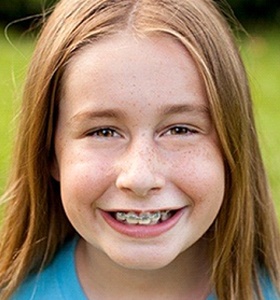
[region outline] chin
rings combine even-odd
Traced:
[[[153,250],[155,249],[142,249],[142,251],[138,249],[129,253],[109,253],[109,257],[113,262],[122,267],[127,269],[134,270],[145,271],[149,271],[161,269],[165,267],[174,262],[180,253],[176,252],[158,251]]]

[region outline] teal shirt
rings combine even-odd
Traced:
[[[11,300],[72,300],[88,300],[81,286],[76,272],[75,261],[75,250],[78,238],[74,240],[67,243],[57,254],[52,262],[43,272],[38,275],[29,276],[12,297]]]
[[[72,300],[88,300],[80,284],[77,274],[75,264],[75,255],[74,255],[77,242],[77,238],[72,241],[67,243],[58,253],[52,262],[43,272],[38,275],[29,276],[26,281],[25,281],[11,298],[11,300]],[[265,277],[262,282],[262,285],[265,296],[264,300],[279,300],[280,298],[273,293],[273,287],[270,281]],[[216,300],[215,295],[211,295],[205,300]]]

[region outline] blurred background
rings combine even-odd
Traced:
[[[272,24],[277,21],[280,17],[280,0],[228,0],[228,2],[235,14],[238,19],[243,23],[268,23]],[[0,21],[4,26],[11,22],[13,22],[16,20],[20,20],[29,16],[33,16],[41,13],[43,8],[45,9],[55,4],[56,0],[1,0],[0,11]],[[26,28],[30,26],[30,22],[34,21],[34,18],[24,21],[18,22],[16,27]],[[226,0],[218,0],[215,2],[218,2],[224,6],[226,6]]]
[[[217,0],[231,24],[234,24],[238,43],[247,69],[254,100],[257,125],[263,154],[280,220],[280,109],[280,0],[228,0],[229,5],[223,0]],[[56,0],[1,0],[0,9],[0,129],[0,196],[4,189],[10,163],[12,159],[11,152],[15,123],[15,119],[19,106],[23,83],[26,72],[35,43],[37,34],[41,23],[48,13],[49,8],[55,4]],[[235,18],[239,20],[237,27]]]

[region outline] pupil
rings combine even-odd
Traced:
[[[105,137],[109,137],[113,136],[112,130],[106,129],[102,129],[100,133],[100,135]]]
[[[180,127],[176,127],[172,129],[172,134],[183,134],[187,133],[187,129],[185,128]]]

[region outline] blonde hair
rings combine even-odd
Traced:
[[[261,299],[259,271],[266,272],[280,292],[280,234],[259,149],[253,115],[251,99],[245,71],[228,25],[212,0],[62,0],[56,7],[44,27],[32,60],[26,82],[14,155],[14,164],[8,187],[3,199],[6,203],[6,217],[3,223],[0,244],[0,299],[7,299],[30,272],[38,272],[51,260],[60,246],[75,233],[64,212],[60,199],[59,184],[51,177],[50,166],[53,156],[53,138],[57,118],[61,79],[66,66],[75,53],[86,45],[104,37],[119,33],[128,28],[139,34],[163,33],[171,35],[182,43],[191,54],[201,73],[207,90],[212,118],[221,142],[224,157],[226,174],[226,191],[224,201],[220,212],[208,233],[211,240],[212,276],[213,288],[219,300],[246,300],[256,298]]]

